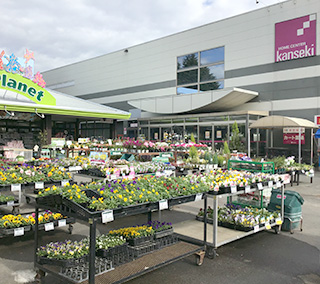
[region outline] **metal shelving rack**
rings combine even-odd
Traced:
[[[59,267],[51,265],[43,265],[38,262],[36,253],[39,245],[38,221],[39,208],[48,209],[55,212],[59,212],[64,215],[77,218],[88,223],[90,228],[89,231],[90,238],[89,251],[89,279],[74,283],[94,284],[96,280],[99,283],[122,283],[146,273],[152,271],[161,267],[196,253],[198,266],[202,264],[206,249],[207,223],[205,218],[203,226],[204,236],[202,242],[192,242],[182,241],[164,248],[158,250],[122,265],[115,269],[99,275],[95,275],[95,257],[96,235],[96,227],[97,223],[102,221],[103,214],[110,214],[110,210],[103,212],[91,212],[79,205],[71,210],[64,210],[64,206],[56,206],[52,203],[46,205],[40,202],[36,198],[36,212],[34,261],[34,265],[37,270],[37,275],[36,279],[41,282],[41,280],[46,273],[50,273],[64,281],[71,281],[59,273]],[[128,210],[114,210],[112,219],[116,219],[139,214],[147,213],[149,222],[152,218],[152,212],[159,211],[159,217],[161,211],[160,202],[149,203],[147,207],[138,207]],[[174,205],[199,200],[199,195],[192,195],[192,196],[177,198],[168,200],[168,208]],[[204,207],[207,208],[207,194],[203,193],[200,198],[204,200]]]
[[[257,227],[250,231],[246,232],[222,227],[218,225],[218,200],[222,198],[231,198],[239,194],[242,194],[249,191],[259,191],[265,189],[260,187],[254,186],[256,187],[251,187],[244,190],[238,190],[234,192],[230,193],[226,193],[217,195],[211,195],[213,202],[213,222],[212,226],[208,226],[207,234],[206,238],[207,240],[208,255],[214,257],[216,253],[215,254],[215,249],[226,244],[245,237],[264,230],[267,230],[266,226],[261,227]],[[194,220],[189,220],[177,224],[174,228],[178,234],[186,228],[188,229],[190,236],[194,239],[199,241],[199,229],[202,225],[200,221]],[[281,187],[281,223],[283,222],[284,210],[284,184],[278,184],[277,187]],[[280,233],[281,225],[274,223],[269,225],[274,229],[276,233]],[[210,240],[211,238],[212,242]]]
[[[14,184],[6,186],[1,186],[0,188],[0,192],[7,191],[13,192],[12,193],[12,195],[16,196],[15,192],[16,194],[17,192],[18,202],[7,202],[7,204],[0,205],[0,208],[7,208],[12,206],[12,213],[18,213],[20,212],[20,208],[22,196],[22,189],[21,189],[23,185],[19,184]]]

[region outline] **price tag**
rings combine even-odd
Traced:
[[[266,222],[265,224],[265,228],[268,230],[272,229],[271,228],[271,226],[269,222]]]
[[[11,191],[14,191],[12,192],[16,191],[20,191],[21,189],[21,184],[12,184],[11,187]]]
[[[259,232],[259,228],[260,230],[259,225],[255,225],[254,227],[254,231],[255,233]]]
[[[73,167],[69,167],[69,171],[76,171],[76,167],[72,166]]]
[[[237,193],[237,187],[235,186],[231,186],[231,193],[234,193],[232,194]]]
[[[61,185],[62,187],[66,186],[67,183],[69,183],[69,180],[63,180],[61,181]]]
[[[64,170],[64,167],[59,167],[59,170]]]
[[[273,181],[269,181],[268,184],[269,189],[270,188],[273,187]]]
[[[7,206],[13,206],[14,205],[14,201],[8,201],[7,204]]]
[[[263,216],[260,220],[260,223],[263,223],[261,224],[265,223],[265,218]]]
[[[15,228],[14,231],[14,237],[20,236],[24,235],[24,228],[23,227],[21,228]]]
[[[251,191],[251,189],[249,185],[248,185],[246,186],[245,187],[245,193],[250,193]]]
[[[276,185],[277,188],[280,188],[281,186],[281,182],[277,182]]]
[[[65,219],[60,219],[62,220],[58,220],[58,227],[62,227],[67,225],[66,221],[68,220]]]
[[[296,173],[294,170],[292,173],[293,177]]]
[[[197,193],[195,197],[195,201],[199,201],[203,199],[202,198],[203,194],[201,193]]]
[[[160,177],[161,176],[161,172],[157,171],[159,172],[156,172],[156,177]]]
[[[262,190],[263,188],[263,187],[262,183],[258,183],[257,186],[258,190]]]
[[[106,211],[102,212],[102,223],[105,223],[110,222],[114,220],[113,210],[104,210]]]
[[[75,166],[75,170],[77,171],[82,170],[82,167],[80,166]]]
[[[172,170],[165,170],[164,172],[166,176],[170,176],[172,174]]]
[[[276,220],[275,220],[277,225],[281,225],[282,223],[282,222],[281,218],[276,218]]]
[[[54,230],[54,224],[55,223],[52,222],[44,224],[44,227],[45,231],[49,231]]]
[[[159,203],[159,210],[169,209],[168,208],[168,200],[160,200]]]
[[[35,185],[35,189],[43,189],[44,187],[44,182],[36,182]]]

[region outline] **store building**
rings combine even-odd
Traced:
[[[233,122],[237,121],[242,132],[246,136],[248,126],[254,120],[266,115],[282,115],[303,118],[313,121],[320,112],[320,62],[319,25],[320,9],[319,0],[291,0],[188,30],[101,56],[48,71],[43,74],[49,88],[94,102],[131,112],[131,120],[127,122],[118,122],[117,134],[128,136],[137,136],[142,134],[150,140],[163,140],[166,132],[176,132],[180,135],[194,133],[199,141],[223,141]],[[297,145],[287,145],[283,139],[283,131],[275,131],[274,147],[294,149]],[[264,141],[262,148],[271,147],[267,133],[256,131],[250,141]],[[305,145],[309,145],[310,135],[305,134]],[[219,129],[220,126],[228,129]]]

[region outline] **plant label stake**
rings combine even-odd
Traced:
[[[60,219],[62,220],[58,220],[58,227],[62,227],[68,225],[66,223],[66,219]]]
[[[265,228],[268,230],[272,229],[271,228],[271,226],[269,222],[266,222],[265,224]]]
[[[54,223],[52,222],[48,223],[47,222],[44,226],[45,231],[49,231],[54,230]]]
[[[263,187],[262,183],[258,183],[257,186],[258,190],[262,190],[263,188]]]
[[[66,186],[66,184],[70,181],[68,180],[63,180],[61,181],[61,185],[62,187]]]
[[[231,193],[233,194],[237,193],[237,187],[235,186],[231,186]]]
[[[14,237],[20,236],[24,235],[24,228],[23,227],[21,228],[15,228],[14,231]]]
[[[11,190],[12,192],[16,191],[20,191],[21,189],[21,184],[12,184],[11,186]]]
[[[168,208],[168,200],[160,200],[159,203],[159,210],[169,209]]]
[[[282,222],[281,218],[276,218],[276,223],[277,225],[281,225],[282,223]]]
[[[273,187],[273,181],[269,181],[268,183],[268,187],[271,188]]]
[[[113,210],[104,210],[106,211],[102,212],[102,223],[105,223],[110,222],[114,220]]]
[[[255,225],[254,227],[254,231],[255,233],[259,232],[259,225]]]
[[[44,182],[36,182],[35,185],[35,189],[43,189],[44,187]]]
[[[201,193],[197,193],[195,197],[195,201],[199,201],[203,199],[202,198],[203,194]]]
[[[251,189],[249,185],[248,185],[246,186],[245,187],[245,193],[250,193],[251,191]]]

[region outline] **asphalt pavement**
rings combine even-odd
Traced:
[[[283,231],[279,234],[275,234],[274,231],[263,231],[235,241],[217,249],[217,257],[213,259],[205,258],[201,266],[196,265],[195,256],[188,257],[127,282],[128,284],[149,283],[159,284],[168,283],[183,284],[187,283],[204,284],[211,283],[228,284],[232,283],[241,284],[278,284],[320,284],[320,172],[316,172],[312,184],[307,176],[300,176],[300,185],[287,185],[286,189],[296,191],[301,194],[305,201],[302,207],[303,221],[303,231],[295,229],[293,234]],[[0,284],[33,283],[34,272],[33,267],[34,242],[32,233],[24,236],[12,238],[0,238]],[[68,239],[76,240],[88,236],[90,230],[85,222],[77,222],[74,226],[73,232],[70,236],[66,227],[50,232],[41,232],[40,244],[45,244],[51,241],[56,241]],[[196,203],[186,204],[184,209],[180,207],[162,212],[162,220],[172,221],[174,224],[194,217],[200,205]],[[147,218],[146,214],[119,219],[106,225],[99,225],[97,229],[101,233],[105,233],[112,229],[144,223]],[[66,283],[58,280],[49,274],[44,279],[44,284]],[[33,203],[22,205],[22,212],[33,210]],[[158,214],[153,212],[153,218],[157,220]]]

